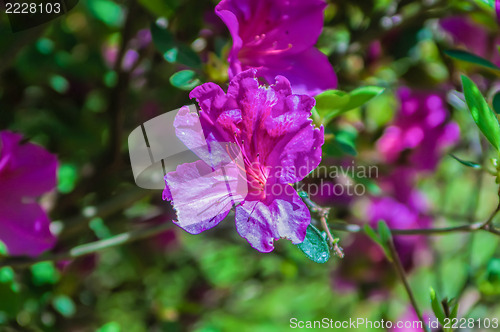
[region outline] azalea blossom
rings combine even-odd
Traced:
[[[216,7],[216,13],[224,22],[227,26],[233,39],[233,44],[229,56],[229,74],[230,78],[242,71],[251,68],[258,68],[258,77],[263,77],[267,82],[272,83],[277,75],[285,76],[291,83],[294,93],[301,93],[314,95],[329,89],[335,89],[337,85],[336,75],[326,56],[314,47],[323,27],[323,13],[326,3],[322,0],[223,0]]]
[[[442,95],[436,92],[414,91],[408,88],[400,88],[398,94],[401,104],[399,112],[393,124],[388,127],[377,143],[377,149],[388,162],[392,163],[403,157],[406,150],[409,154],[406,162],[416,169],[430,171],[436,167],[441,157],[443,150],[456,142],[459,137],[459,128],[456,123],[448,121],[449,115]]]
[[[217,84],[207,83],[195,88],[189,96],[196,99],[201,109],[198,113],[190,112],[187,107],[179,111],[174,122],[177,137],[201,158],[196,162],[179,165],[176,170],[165,176],[166,187],[163,198],[171,201],[177,214],[177,224],[190,233],[197,234],[215,226],[226,217],[232,207],[236,205],[235,212],[236,229],[254,248],[262,252],[273,251],[275,239],[286,238],[297,244],[303,241],[311,218],[308,208],[291,185],[301,180],[317,167],[321,159],[321,148],[324,141],[323,128],[316,129],[309,118],[315,102],[311,96],[292,94],[290,83],[285,77],[277,76],[275,84],[268,86],[259,85],[256,70],[251,69],[237,75],[231,80],[226,94]]]
[[[498,34],[498,29],[495,31],[489,31],[485,25],[478,24],[469,17],[465,16],[453,16],[438,20],[441,27],[452,39],[454,44],[462,45],[464,49],[489,60],[498,65],[500,65],[500,54],[497,52],[496,47],[491,47],[492,42],[493,40],[493,45],[500,45],[500,37]],[[499,13],[500,7],[500,1],[497,1],[497,13]],[[491,39],[492,35],[495,39]]]
[[[57,158],[40,146],[30,143],[23,143],[21,135],[3,130],[0,134],[0,239],[6,246],[10,255],[20,255],[37,256],[54,246],[56,240],[49,228],[50,221],[46,213],[36,201],[36,199],[56,186]]]
[[[495,3],[495,10],[497,18],[498,23],[500,24],[500,0],[496,0]]]

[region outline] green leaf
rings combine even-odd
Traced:
[[[500,70],[500,67],[497,66],[488,60],[485,59],[469,52],[461,50],[447,50],[443,52],[452,58],[462,61],[478,65],[487,68],[495,70]]]
[[[386,244],[392,241],[392,234],[390,230],[385,221],[381,220],[378,223],[378,231],[381,241],[385,244]]]
[[[0,256],[8,256],[8,250],[6,245],[0,240]]]
[[[367,224],[365,224],[363,228],[366,235],[367,235],[375,242],[379,244],[380,244],[380,239],[376,232]]]
[[[120,324],[116,322],[109,322],[97,329],[96,332],[120,332],[121,330]]]
[[[349,155],[353,156],[357,156],[357,152],[354,141],[355,137],[354,138],[348,133],[344,131],[338,133],[335,137],[335,141],[342,152]]]
[[[33,283],[36,285],[50,284],[54,284],[58,281],[60,276],[59,273],[52,262],[41,262],[35,264],[31,266],[31,270],[33,278]]]
[[[500,114],[500,92],[498,92],[494,95],[492,103],[493,104],[493,108],[495,112],[495,113]]]
[[[495,147],[497,151],[500,151],[500,127],[496,115],[490,108],[475,83],[466,76],[462,76],[464,94],[466,102],[474,120],[482,132],[491,144]]]
[[[59,295],[54,298],[52,304],[55,310],[59,312],[62,316],[66,317],[70,317],[74,315],[76,312],[76,307],[72,299],[69,297],[65,295]]]
[[[316,96],[316,110],[322,119],[322,123],[326,124],[337,116],[350,110],[358,108],[364,105],[370,100],[383,92],[384,88],[373,86],[366,86],[354,90],[349,93],[338,90],[328,90]]]
[[[380,87],[374,86],[368,86],[364,87],[361,87],[354,90],[349,93],[350,98],[348,103],[344,106],[342,112],[343,112],[360,107],[365,104],[372,99],[384,92],[385,89]]]
[[[112,27],[120,27],[124,20],[124,12],[122,7],[118,4],[112,1],[106,0],[88,0],[87,5],[92,15],[101,21],[108,25]]]
[[[191,90],[195,87],[199,85],[201,82],[196,76],[195,72],[191,70],[184,70],[176,73],[171,76],[169,80],[172,85],[180,89],[185,90]]]
[[[387,246],[387,242],[383,240],[381,235],[380,228],[380,222],[379,224],[379,234],[376,233],[371,226],[365,224],[363,228],[365,233],[376,243],[382,248],[385,254],[387,259],[392,262],[393,259],[390,251]],[[384,234],[385,238],[386,239],[391,237],[387,237],[387,234]]]
[[[470,161],[463,160],[459,158],[452,154],[449,155],[460,163],[468,167],[469,167],[477,169],[481,169],[482,167],[480,164]]]
[[[349,101],[350,97],[348,93],[338,90],[329,90],[320,94],[315,97],[316,101],[316,105],[315,106],[318,113],[323,119],[330,113],[334,110],[338,110],[343,108]]]
[[[58,181],[57,186],[59,192],[64,193],[70,193],[74,189],[78,175],[78,171],[75,165],[69,164],[62,164],[59,168],[57,174]]]
[[[318,229],[312,225],[309,225],[307,229],[305,240],[297,246],[308,258],[317,263],[325,263],[329,260],[330,256],[330,251],[329,246],[325,238],[323,237]]]
[[[152,23],[150,28],[154,44],[160,53],[162,53],[165,60],[171,63],[179,63],[194,68],[201,68],[201,60],[197,53],[188,46],[184,44],[176,42],[173,35],[166,28],[160,27],[157,23]]]
[[[450,314],[450,315],[449,319],[450,318],[452,319],[457,318],[458,314],[459,305],[458,301],[453,308]]]
[[[435,290],[432,288],[430,288],[431,306],[434,313],[436,317],[443,326],[445,323],[445,319],[446,317],[443,309],[437,297]]]

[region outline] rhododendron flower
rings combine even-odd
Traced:
[[[378,222],[381,220],[385,221],[390,228],[397,229],[421,229],[430,227],[431,223],[431,219],[427,216],[428,208],[427,202],[421,193],[413,187],[416,175],[416,170],[408,168],[397,168],[386,177],[380,179],[379,183],[386,196],[380,197],[371,197],[367,212],[367,218],[372,227],[377,227]],[[394,236],[394,245],[399,255],[404,268],[409,271],[414,265],[415,254],[427,248],[427,243],[424,237],[418,235],[410,236]]]
[[[398,93],[401,104],[399,112],[394,123],[387,128],[382,136],[377,143],[377,148],[389,163],[396,162],[402,155],[404,151],[409,151],[409,158],[408,162],[413,168],[428,171],[433,170],[437,165],[443,150],[457,141],[459,137],[459,128],[456,123],[448,121],[448,112],[446,108],[443,96],[437,93],[421,91],[413,91],[407,88],[401,88]]]
[[[392,328],[389,329],[390,332],[400,332],[398,331],[407,332],[422,332],[426,331],[420,326],[420,320],[413,307],[408,306],[405,312],[399,317],[397,321],[399,322],[400,326],[394,324]],[[424,315],[424,324],[427,324],[429,318]]]
[[[251,68],[257,68],[259,77],[265,78],[271,84],[277,75],[283,75],[290,81],[294,92],[314,95],[329,89],[335,89],[337,85],[337,80],[333,69],[326,56],[314,47],[323,27],[323,13],[326,3],[322,0],[223,0],[216,6],[216,13],[228,27],[233,40],[232,50],[229,55],[230,68],[229,73],[230,78],[242,71]]]
[[[229,209],[235,205],[235,220],[238,233],[256,249],[262,252],[273,251],[275,239],[287,238],[295,244],[303,242],[310,219],[310,212],[291,184],[300,181],[321,163],[321,147],[324,141],[323,128],[315,129],[309,117],[315,102],[311,96],[293,94],[288,79],[277,75],[275,84],[268,86],[259,85],[255,70],[249,70],[236,75],[231,81],[226,94],[217,84],[207,83],[194,89],[189,96],[197,100],[201,109],[198,113],[190,113],[187,107],[179,111],[174,123],[177,137],[201,158],[197,162],[179,165],[175,171],[165,175],[166,186],[163,198],[171,201],[177,213],[177,224],[190,233],[197,234],[215,226],[229,214]],[[239,161],[228,163],[220,153],[225,151],[232,160],[238,155]],[[196,127],[201,122],[202,134]],[[199,148],[204,144],[206,148]]]
[[[14,255],[22,255],[37,256],[55,245],[55,238],[49,230],[50,221],[41,206],[36,202],[36,198],[53,189],[56,184],[56,178],[57,162],[56,157],[37,145],[30,143],[23,143],[21,135],[3,130],[0,134],[0,239],[7,247],[9,254]]]
[[[454,16],[441,19],[439,22],[440,26],[452,37],[454,44],[462,44],[466,50],[490,60],[495,64],[500,65],[500,56],[495,47],[491,48],[490,45],[491,41],[490,37],[490,33],[487,28],[473,21],[469,17],[463,16]],[[494,41],[496,45],[500,44],[500,38],[497,33],[497,37]],[[499,5],[497,0],[497,12],[498,14]]]
[[[422,194],[413,187],[416,174],[415,169],[405,168],[395,168],[390,174],[379,179],[379,184],[384,193],[382,197],[370,197],[366,211],[366,220],[374,229],[382,219],[391,229],[420,229],[430,227],[431,219],[426,215],[428,211],[428,205]],[[362,234],[356,234],[353,240],[349,245],[344,247],[344,253],[352,260],[341,260],[341,265],[335,273],[333,281],[336,289],[352,292],[359,288],[370,297],[389,296],[388,290],[393,283],[397,281],[382,249],[375,242],[366,240],[366,236]],[[411,271],[415,265],[416,257],[428,248],[425,237],[420,235],[410,236],[406,235],[400,236],[394,235],[394,246],[399,256],[405,271]]]
[[[495,3],[495,8],[497,19],[497,20],[500,26],[500,0],[496,0]]]

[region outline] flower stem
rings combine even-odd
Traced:
[[[423,318],[422,313],[419,308],[406,276],[404,269],[401,262],[398,254],[394,246],[392,239],[387,243],[391,256],[392,256],[390,260],[395,268],[397,273],[403,284],[407,294],[414,309],[419,319],[422,323],[422,326],[425,332],[429,331],[429,330]]]
[[[167,222],[155,226],[139,229],[116,235],[106,239],[93,242],[77,246],[64,253],[44,255],[36,258],[18,257],[10,257],[0,260],[0,268],[7,266],[19,268],[25,268],[39,262],[48,261],[55,261],[68,260],[91,254],[103,249],[114,247],[129,243],[156,235],[165,231],[171,227],[173,223]]]
[[[331,246],[335,254],[340,258],[344,257],[343,249],[338,245],[337,240],[333,236],[331,232],[327,222],[329,213],[331,208],[322,207],[315,203],[307,197],[302,198],[306,204],[310,207],[311,211],[317,213],[320,218],[320,220],[322,227],[326,233],[329,240]]]

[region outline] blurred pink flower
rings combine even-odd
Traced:
[[[407,332],[419,332],[426,331],[422,328],[419,328],[419,323],[420,321],[413,307],[409,306],[402,316],[398,317],[397,321],[394,321],[394,326],[388,331],[393,332],[400,332],[398,331]],[[399,322],[402,326],[398,328],[395,324]],[[427,324],[427,320],[423,322]],[[424,316],[424,320],[426,319]]]
[[[500,0],[496,0],[495,3],[495,9],[497,17],[497,20],[500,26]]]
[[[415,170],[407,168],[395,168],[390,175],[384,178],[380,179],[380,185],[386,196],[372,198],[367,210],[367,219],[372,227],[377,227],[379,220],[385,221],[390,228],[397,229],[413,229],[426,228],[430,227],[432,220],[426,215],[428,211],[428,205],[424,196],[417,190],[413,187],[416,174]],[[405,236],[394,236],[394,245],[399,255],[404,268],[408,271],[414,266],[415,255],[421,250],[427,249],[427,243],[424,236]]]
[[[56,185],[57,158],[42,147],[31,143],[23,143],[21,135],[3,130],[0,134],[0,240],[5,243],[10,255],[20,255],[37,256],[54,246],[56,240],[49,230],[50,221],[46,213],[36,201],[41,195],[53,189]]]
[[[440,26],[452,37],[453,43],[461,45],[467,50],[477,55],[488,59],[498,65],[500,65],[500,55],[495,47],[491,47],[491,36],[486,27],[474,22],[469,16],[454,16],[441,19],[439,22]],[[500,45],[500,37],[497,31],[494,45]],[[496,10],[498,15],[500,8],[500,0],[496,0]]]
[[[229,57],[230,68],[229,73],[230,78],[242,71],[251,68],[258,68],[258,77],[264,77],[268,83],[272,83],[277,75],[285,76],[291,82],[294,93],[314,95],[328,89],[334,89],[337,85],[337,80],[334,70],[327,57],[314,47],[323,27],[323,11],[326,6],[325,2],[321,0],[223,0],[216,7],[216,13],[226,24],[232,36],[233,44]]]
[[[398,92],[401,105],[395,120],[385,131],[377,143],[377,149],[384,157],[386,162],[393,163],[399,161],[404,152],[408,151],[408,158],[405,162],[413,168],[426,171],[434,170],[440,159],[444,149],[454,144],[459,138],[459,128],[456,123],[448,121],[449,113],[446,107],[443,96],[436,92],[416,91],[401,87]]]

